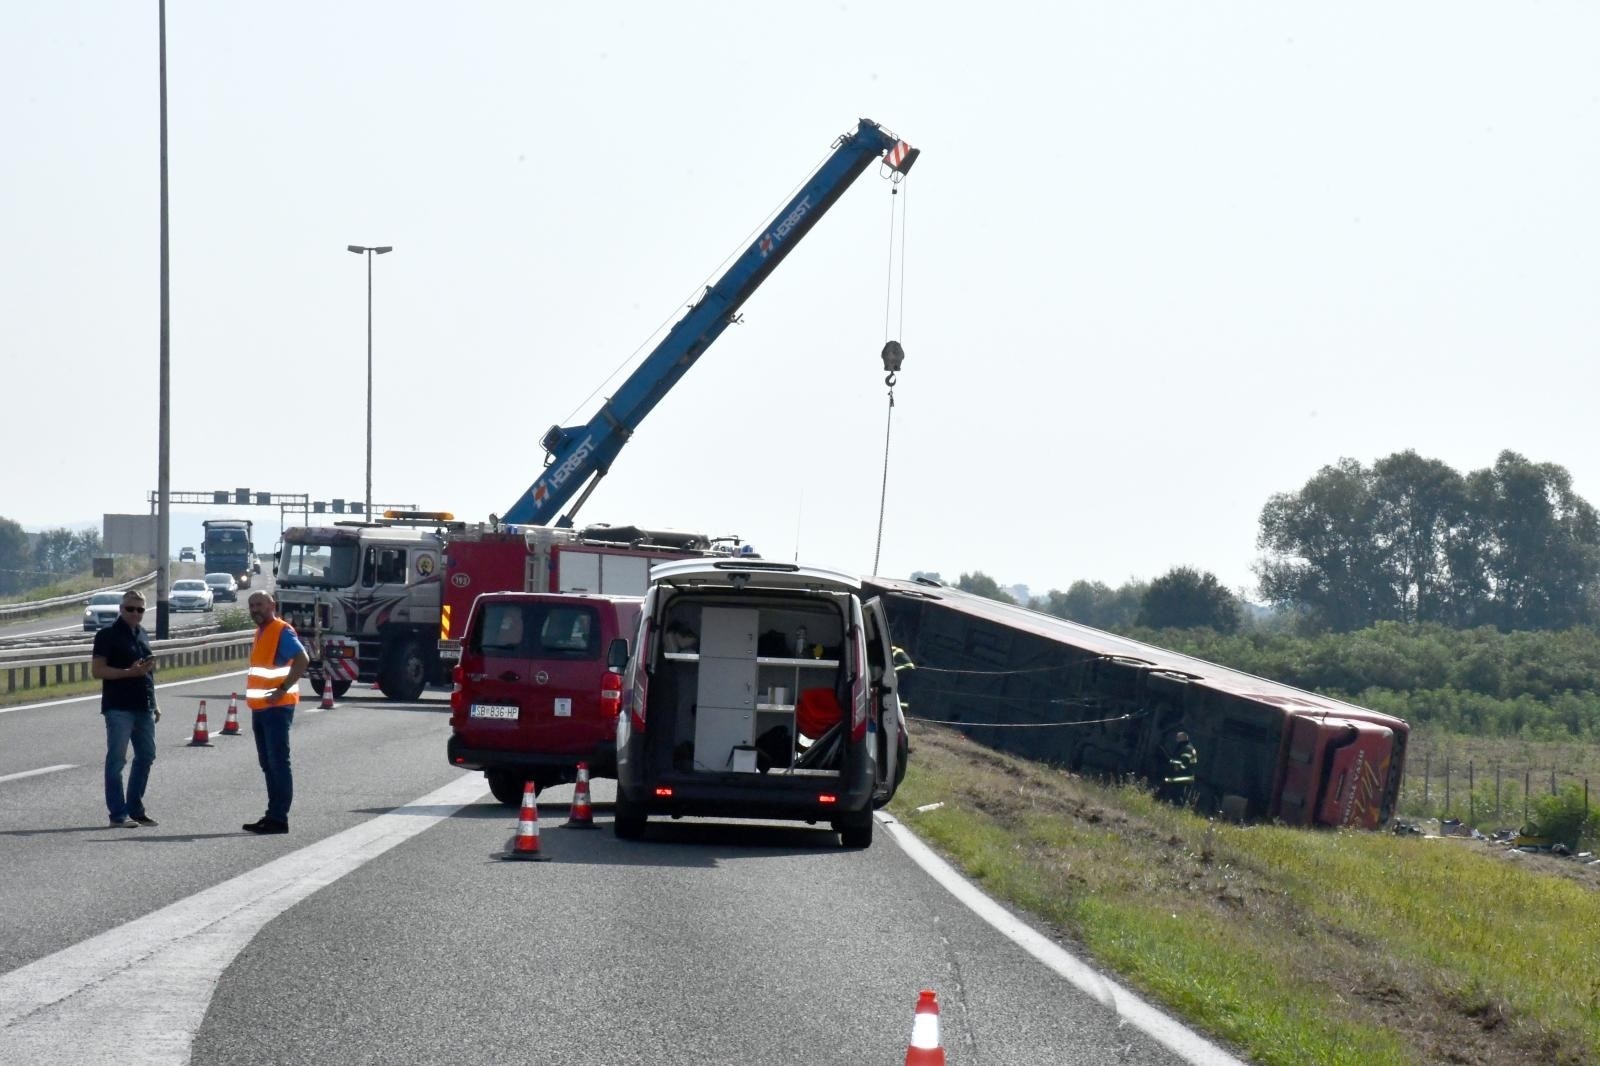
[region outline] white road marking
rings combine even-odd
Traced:
[[[0,783],[6,782],[53,772],[75,768],[75,764],[62,764],[0,776]]]
[[[230,963],[266,923],[301,900],[480,798],[486,792],[482,776],[471,774],[410,803],[138,919],[0,976],[0,1062],[27,1062],[33,1065],[132,1062],[145,1066],[189,1063],[193,1038],[204,1019],[215,986]]]
[[[960,901],[964,906],[1053,971],[1134,1027],[1195,1066],[1246,1066],[1239,1059],[1092,968],[1022,922],[972,884],[893,817],[879,811],[877,819],[912,860]]]
[[[27,710],[60,706],[101,699],[101,693],[91,693],[85,695],[44,702],[29,703],[7,706],[0,706],[0,714],[23,710]],[[156,684],[157,690],[212,681],[244,674],[246,670],[242,669],[225,672],[227,673]]]

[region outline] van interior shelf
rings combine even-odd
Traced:
[[[767,665],[801,667],[824,667],[833,668],[839,666],[839,661],[835,659],[827,659],[792,657],[757,657],[756,661],[758,665]],[[700,654],[693,652],[664,652],[663,657],[669,661],[700,662]]]

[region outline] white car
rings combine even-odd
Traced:
[[[169,596],[169,603],[173,611],[213,611],[213,593],[206,581],[198,579],[184,579],[173,582]]]
[[[114,623],[119,616],[123,593],[119,591],[95,592],[86,602],[86,608],[83,618],[83,627],[85,631],[97,631]]]

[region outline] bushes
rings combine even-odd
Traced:
[[[1568,784],[1556,795],[1544,796],[1536,800],[1525,831],[1534,836],[1547,838],[1577,850],[1584,839],[1592,839],[1600,834],[1600,813],[1590,809],[1583,788],[1576,784]]]
[[[1139,639],[1273,680],[1333,696],[1453,732],[1538,739],[1600,738],[1600,633],[1590,626],[1558,631],[1501,633],[1489,627],[1457,631],[1440,626],[1383,623],[1358,632],[1307,637],[1257,632],[1227,637],[1210,630],[1135,631]]]

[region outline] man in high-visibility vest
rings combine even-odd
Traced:
[[[288,833],[288,815],[293,796],[289,735],[298,698],[298,682],[309,665],[309,657],[291,625],[276,616],[276,602],[268,592],[258,590],[249,594],[249,614],[258,627],[251,652],[246,690],[259,763],[266,779],[268,804],[265,816],[257,822],[243,825],[243,830],[258,834]]]

